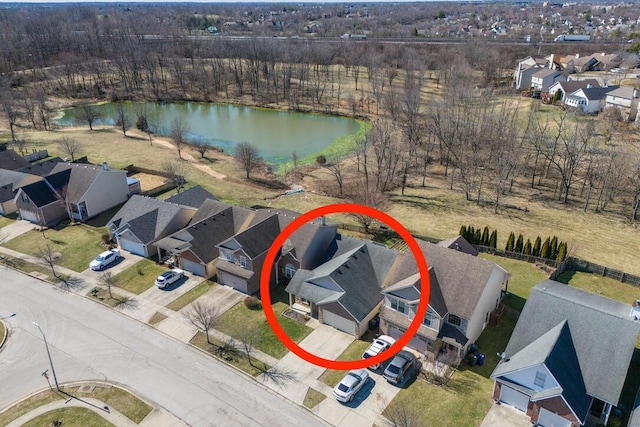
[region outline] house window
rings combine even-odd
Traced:
[[[246,268],[247,266],[247,258],[243,256],[239,256],[239,263],[242,268]]]
[[[543,372],[537,371],[536,374],[534,382],[534,386],[535,385],[539,387],[544,387],[546,378],[546,374]]]
[[[294,265],[290,264],[286,264],[285,269],[285,277],[289,279],[290,279],[295,275],[296,269]]]
[[[391,299],[391,308],[399,312],[404,313],[405,313],[405,303],[402,301],[395,299]]]
[[[451,314],[449,314],[448,319],[449,323],[450,323],[456,326],[460,326],[461,324],[461,318],[458,316]]]
[[[21,195],[21,198],[22,202],[27,203],[29,202],[29,199],[27,195],[23,192]]]
[[[431,326],[432,324],[433,317],[430,313],[426,313],[422,323],[427,326]]]

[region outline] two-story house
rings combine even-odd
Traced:
[[[531,422],[541,426],[571,427],[602,424],[606,425],[612,408],[618,406],[626,376],[640,330],[640,323],[637,319],[640,312],[629,304],[625,304],[547,279],[535,286],[532,290],[501,359],[491,376],[495,381],[493,398],[526,413],[531,418]]]
[[[260,287],[260,276],[266,255],[272,243],[282,230],[297,217],[299,213],[282,209],[264,209],[256,212],[251,226],[217,245],[219,256],[214,262],[218,275],[218,281],[250,295],[258,292]],[[325,254],[337,231],[337,225],[325,223],[323,217],[302,226],[292,234],[282,247],[274,267],[268,266],[271,270],[271,283],[274,284],[284,277],[292,277],[296,270],[300,268],[313,269]]]
[[[634,121],[637,119],[638,111],[638,105],[640,101],[640,93],[634,86],[623,86],[611,91],[606,94],[605,109],[612,108],[616,108],[621,114],[624,120],[630,121]]]
[[[428,310],[417,333],[410,342],[408,346],[422,353],[430,360],[436,360],[440,354],[453,352],[458,357],[464,356],[470,344],[476,341],[488,323],[491,314],[499,305],[503,291],[511,275],[497,264],[460,251],[418,240],[419,244],[428,263],[430,278],[430,298]],[[384,304],[380,312],[380,331],[397,339],[404,333],[414,318],[421,292],[421,283],[414,257],[404,255],[399,265],[395,266],[395,277],[391,280],[391,284],[383,290]]]
[[[531,79],[531,87],[542,92],[548,92],[550,87],[555,83],[559,81],[563,81],[567,78],[559,71],[554,69],[544,68],[539,70],[532,74]]]
[[[603,110],[606,102],[606,95],[610,92],[618,88],[618,86],[612,86],[598,87],[586,86],[588,87],[579,89],[565,97],[564,105],[565,105],[579,110],[586,114],[590,114],[597,113]]]

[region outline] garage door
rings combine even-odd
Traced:
[[[237,290],[244,293],[248,293],[248,285],[246,280],[242,279],[223,271],[218,270],[218,279],[221,284],[232,287]]]
[[[322,310],[322,318],[323,323],[333,327],[337,329],[352,335],[355,335],[356,325],[354,321],[344,318],[326,310]]]
[[[542,427],[571,427],[571,422],[568,420],[562,417],[543,408],[541,408],[538,420],[538,425]]]
[[[406,346],[419,352],[423,353],[428,350],[427,342],[422,340],[416,335],[408,342]],[[388,331],[389,336],[397,340],[403,335],[404,335],[405,331],[393,326],[389,326]]]
[[[28,210],[25,210],[21,209],[20,211],[20,215],[22,219],[33,223],[39,223],[37,212]]]
[[[131,253],[145,257],[148,255],[145,252],[145,248],[143,244],[124,239],[121,239],[120,242],[122,249]]]
[[[526,413],[529,401],[529,396],[523,393],[521,393],[503,384],[501,388],[500,401],[501,401],[512,406],[521,411]]]
[[[200,264],[183,258],[182,260],[181,258],[181,264],[183,269],[193,273],[194,274],[204,278],[205,274],[205,266]]]

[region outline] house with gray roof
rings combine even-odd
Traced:
[[[203,204],[205,200],[210,199],[217,200],[213,195],[199,185],[198,185],[185,190],[180,192],[166,199],[169,202],[183,205],[192,207],[197,209]]]
[[[464,237],[460,236],[456,236],[451,238],[443,240],[437,243],[436,245],[463,252],[473,256],[477,256],[478,252]]]
[[[589,87],[600,87],[599,82],[595,79],[585,79],[581,80],[574,80],[560,81],[553,84],[549,89],[549,93],[553,99],[558,91],[559,93],[557,100],[564,101],[567,94],[571,94],[579,89]]]
[[[550,87],[555,83],[559,81],[567,80],[566,76],[559,71],[554,69],[542,68],[537,71],[531,75],[531,87],[542,92],[548,92]]]
[[[530,416],[531,422],[543,426],[569,427],[607,423],[611,410],[619,404],[621,394],[640,329],[637,311],[632,306],[590,293],[547,279],[533,288],[500,361],[491,376],[495,380],[493,396],[495,400],[512,406]]]
[[[24,167],[29,165],[29,162],[16,152],[13,149],[6,149],[0,150],[0,169],[9,170],[17,170]]]
[[[144,257],[149,257],[157,253],[157,249],[154,244],[159,240],[184,228],[189,222],[196,212],[195,208],[169,202],[146,196],[134,195],[126,202],[107,224],[110,235],[117,241],[119,248]]]
[[[62,158],[58,157],[54,157],[49,159],[30,164],[22,168],[18,169],[18,171],[43,177],[48,175],[52,173],[53,168],[59,163],[63,162]]]
[[[565,97],[564,103],[567,107],[571,107],[581,111],[584,113],[589,114],[597,113],[603,110],[606,102],[606,95],[610,92],[618,88],[620,86],[588,87],[579,89]]]
[[[248,227],[226,240],[216,245],[220,255],[214,262],[220,283],[234,288],[250,295],[258,293],[260,286],[260,277],[266,255],[272,243],[285,227],[297,217],[299,213],[283,209],[262,209],[255,212]],[[300,227],[290,236],[280,250],[275,265],[271,269],[271,283],[275,284],[285,277],[292,277],[299,268],[310,269],[315,268],[333,240],[337,231],[337,225],[327,223],[320,217]]]
[[[36,175],[12,170],[0,169],[0,215],[6,215],[11,214],[17,211],[17,207],[14,200],[17,190],[22,187],[42,180],[42,178]]]
[[[465,355],[470,345],[476,341],[489,322],[490,315],[498,306],[501,300],[503,289],[507,284],[511,274],[493,262],[448,247],[417,240],[429,267],[430,289],[430,298],[427,312],[418,331],[409,343],[409,347],[423,354],[428,360],[435,361],[442,356],[450,360],[450,356],[461,357]],[[420,298],[422,283],[414,257],[410,252],[401,256],[392,270],[392,276],[388,279],[389,285],[383,289],[384,303],[380,311],[380,331],[397,339],[404,333],[414,318]]]
[[[384,298],[381,292],[400,253],[373,242],[367,242],[337,234],[329,254],[330,258],[313,269],[297,269],[285,290],[289,293],[290,304],[293,309],[318,319],[323,323],[359,338],[367,330],[369,321],[377,315]]]
[[[49,227],[56,225],[65,218],[69,218],[69,213],[65,206],[63,194],[69,181],[70,171],[67,169],[51,174],[44,179],[22,187],[18,189],[14,197],[14,203],[21,219],[37,224]]]
[[[60,198],[64,202],[71,217],[78,221],[85,221],[125,202],[130,194],[125,170],[111,169],[105,161],[101,166],[88,164],[74,163],[57,163],[51,171],[51,175],[64,171],[69,173],[67,183],[60,187]]]
[[[213,199],[207,199],[202,204],[191,220],[187,227],[156,242],[159,260],[168,257],[173,257],[172,263],[180,268],[199,276],[209,278],[216,273],[214,262],[219,256],[219,250],[216,245],[240,232],[250,224],[256,211],[250,209],[226,204]]]
[[[633,121],[637,120],[638,112],[638,105],[640,101],[640,93],[634,86],[623,86],[611,91],[606,94],[605,109],[614,108],[620,111],[623,119],[629,121]]]

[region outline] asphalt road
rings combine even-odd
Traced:
[[[5,268],[0,268],[0,317],[16,312],[14,317],[7,320],[11,326],[11,335],[7,344],[0,353],[0,410],[26,396],[47,386],[46,379],[40,374],[50,367],[42,335],[32,322],[37,321],[46,335],[57,378],[60,383],[84,380],[107,380],[125,385],[136,394],[161,406],[188,424],[195,426],[325,426],[326,424],[302,408],[286,401],[268,389],[212,358],[149,327],[112,310],[78,296],[61,291],[47,284]]]

